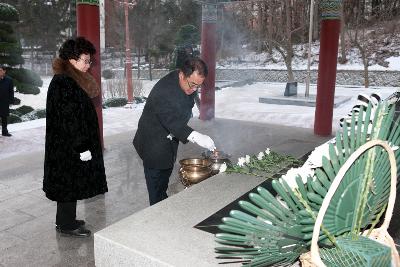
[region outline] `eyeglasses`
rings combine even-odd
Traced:
[[[90,65],[94,62],[93,61],[80,58],[79,57],[77,61],[79,61],[80,60],[84,62],[84,64]]]
[[[187,85],[188,85],[190,89],[194,89],[193,88],[197,90],[201,88],[202,84],[198,84],[193,82],[188,82],[190,81],[186,79],[187,81]]]

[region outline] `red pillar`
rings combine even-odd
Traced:
[[[204,84],[201,89],[200,120],[209,120],[215,118],[215,77],[216,55],[216,33],[217,11],[217,5],[202,5],[202,21],[201,44],[201,58],[204,60],[208,67],[208,75],[204,82]]]
[[[94,56],[94,64],[90,67],[90,72],[96,80],[101,89],[101,72],[100,49],[100,21],[99,0],[77,0],[77,7],[76,11],[77,21],[77,36],[82,36],[92,42],[96,49],[96,53]],[[103,147],[104,147],[103,136],[103,129],[102,106],[102,95],[100,92],[99,96],[92,99],[97,113],[99,126],[100,138]]]
[[[325,1],[320,2],[322,20],[321,23],[320,46],[317,89],[316,107],[315,114],[314,132],[316,135],[327,136],[332,135],[332,126],[335,88],[337,64],[338,48],[339,36],[341,23],[340,20],[341,0]]]

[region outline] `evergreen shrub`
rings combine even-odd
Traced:
[[[14,114],[10,113],[10,116],[6,117],[8,118],[8,123],[10,124],[22,122],[22,119],[18,116]]]
[[[103,103],[103,107],[105,108],[110,107],[118,107],[125,106],[127,103],[127,99],[125,98],[108,98],[110,99],[106,99]]]
[[[20,83],[30,84],[36,86],[36,87],[40,87],[44,84],[42,80],[38,74],[28,69],[21,68],[19,69],[11,69],[7,71],[7,74]]]
[[[147,97],[143,97],[145,96],[141,97],[135,97],[134,99],[135,103],[139,104],[140,103],[145,103],[147,99]]]
[[[102,71],[102,75],[104,79],[111,79],[115,77],[115,73],[113,71],[109,69],[106,69]]]
[[[15,97],[14,96],[13,105],[18,105],[22,102],[21,101],[19,98]]]
[[[34,110],[33,108],[29,106],[23,105],[23,106],[16,108],[15,111],[22,115],[24,115],[33,111]]]
[[[24,94],[31,94],[36,95],[40,93],[40,89],[36,86],[28,84],[22,83],[18,83],[16,84],[17,92]]]
[[[1,20],[4,21],[18,21],[19,14],[17,10],[12,6],[6,3],[0,3],[0,8]]]
[[[46,118],[46,110],[44,109],[36,109],[38,110],[34,110],[28,113],[23,116],[22,115],[22,120],[25,121],[33,120],[37,119]]]

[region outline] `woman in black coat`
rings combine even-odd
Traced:
[[[92,43],[82,37],[66,40],[59,51],[59,58],[55,59],[53,63],[54,76],[48,88],[46,110],[46,134],[44,172],[43,189],[49,199],[57,202],[56,228],[57,232],[73,236],[85,237],[90,236],[90,231],[85,228],[83,220],[76,220],[76,212],[77,200],[85,199],[108,192],[96,111],[91,99],[99,94],[100,90],[94,78],[87,72],[91,64],[91,58],[96,51]]]

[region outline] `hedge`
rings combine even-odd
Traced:
[[[23,94],[31,94],[36,95],[40,93],[40,89],[36,86],[28,84],[22,83],[16,83],[16,91]]]
[[[43,85],[43,81],[42,80],[38,74],[28,69],[20,68],[18,69],[9,69],[7,70],[7,74],[14,79],[19,83],[21,83],[33,85],[37,87],[41,87]]]
[[[10,116],[6,117],[8,118],[8,122],[9,124],[22,122],[22,119],[18,116],[11,113]]]
[[[109,99],[108,99],[103,102],[103,106],[104,108],[111,107],[118,107],[125,106],[127,103],[127,99],[125,98],[111,98]]]

